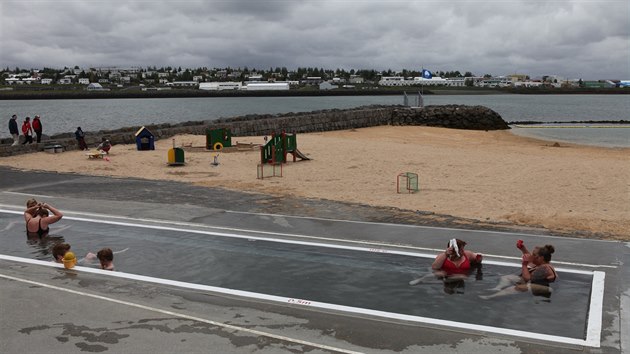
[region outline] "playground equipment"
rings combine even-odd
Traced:
[[[405,190],[409,193],[414,193],[419,190],[418,183],[418,174],[409,172],[406,172],[398,174],[397,179],[397,193],[401,193],[401,190]]]
[[[287,154],[290,153],[293,155],[293,162],[296,162],[296,158],[300,158],[302,160],[311,160],[309,158],[297,149],[297,143],[296,134],[288,134],[283,130],[279,136],[274,133],[273,132],[270,138],[264,146],[261,146],[261,164],[275,164],[279,163],[281,164],[287,162]]]
[[[138,151],[147,150],[155,150],[154,143],[155,138],[153,134],[147,128],[143,126],[135,133],[137,148]]]
[[[257,179],[263,179],[266,177],[282,177],[282,163],[261,163],[257,165]]]
[[[91,151],[86,153],[86,155],[88,158],[89,159],[104,159],[104,158],[107,154],[108,153],[101,151],[97,150],[95,151]]]
[[[217,153],[213,158],[213,162],[211,162],[211,166],[216,167],[219,165],[218,156],[219,158],[219,153]]]
[[[168,154],[168,165],[171,166],[180,166],[185,164],[184,150],[175,146],[175,139],[173,139],[173,148],[169,149]]]
[[[231,139],[232,135],[230,129],[226,128],[220,128],[218,129],[206,129],[206,149],[211,150],[220,150],[226,147],[232,147]]]

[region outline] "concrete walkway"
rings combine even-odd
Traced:
[[[267,202],[263,196],[250,196],[222,190],[205,192],[184,184],[39,173],[24,173],[1,169],[0,209],[19,211],[30,196],[50,202],[69,214],[104,214],[137,219],[154,219],[217,227],[235,227],[262,232],[284,233],[288,239],[315,234],[339,243],[350,241],[372,242],[386,248],[414,247],[432,252],[443,249],[445,238],[460,237],[496,261],[517,262],[513,246],[517,239],[524,239],[529,245],[551,243],[559,250],[569,250],[553,260],[559,266],[605,272],[600,348],[558,344],[534,338],[517,338],[509,336],[379,319],[305,307],[298,304],[283,304],[108,276],[98,272],[70,271],[42,265],[0,260],[0,353],[32,352],[53,353],[94,352],[135,353],[141,352],[226,353],[338,352],[395,353],[475,352],[502,353],[574,352],[578,350],[589,353],[621,353],[628,349],[628,340],[620,333],[629,333],[630,278],[627,265],[630,258],[630,249],[626,243],[556,237],[535,231],[511,232],[492,230],[465,230],[444,225],[435,227],[402,226],[384,223],[366,223],[369,211],[335,203],[291,200],[285,211],[276,207],[273,213],[261,213],[261,206]],[[217,196],[226,208],[207,208],[216,205]],[[190,196],[190,203],[170,196],[174,196]],[[336,218],[329,217],[330,209],[334,209]],[[313,208],[322,210],[320,215],[314,215]]]

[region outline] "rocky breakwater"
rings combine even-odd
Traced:
[[[511,129],[508,125],[501,117],[498,113],[486,107],[482,106],[448,105],[443,105],[439,106],[428,106],[420,108],[400,108],[393,111],[391,122],[392,125],[415,125],[439,127],[473,130],[498,130]]]

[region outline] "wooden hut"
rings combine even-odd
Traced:
[[[138,151],[145,150],[155,150],[154,142],[155,138],[153,134],[147,128],[143,126],[135,134],[136,142]]]

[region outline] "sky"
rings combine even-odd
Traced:
[[[302,67],[333,69],[418,70],[470,72],[478,76],[488,74],[495,75],[524,74],[534,78],[546,75],[557,75],[570,79],[630,79],[630,0],[442,0],[438,1],[354,0],[205,0],[153,1],[119,0],[98,1],[84,0],[0,0],[0,68],[41,68],[131,66],[234,68],[265,69],[283,67],[292,70]]]

